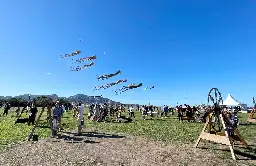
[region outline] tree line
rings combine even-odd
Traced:
[[[0,99],[0,107],[1,107],[6,103],[8,102],[11,106],[12,107],[23,107],[28,106],[26,105],[30,102],[27,100],[25,100],[21,98],[17,98],[13,97],[14,98],[6,99]],[[55,101],[54,101],[50,98],[46,96],[40,96],[35,98],[34,98],[30,101],[33,101],[37,107],[42,107],[47,105],[48,104],[54,104]],[[64,98],[59,98],[58,100],[60,104],[65,105],[71,105],[71,103],[68,99]]]

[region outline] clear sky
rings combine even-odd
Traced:
[[[61,96],[67,96],[82,93],[90,95],[102,95],[111,99],[127,103],[158,104],[156,105],[183,103],[186,97],[188,104],[206,102],[209,90],[213,87],[218,87],[224,99],[229,93],[239,101],[252,105],[252,98],[255,94],[256,86],[255,68],[256,52],[256,0],[180,0],[75,0],[71,1],[65,0],[0,0],[0,74],[1,78],[0,85],[0,95],[37,94],[57,94]],[[78,72],[70,72],[68,67],[72,65],[70,59],[60,59],[59,55],[81,50],[82,54],[76,57],[83,57],[96,54],[98,58],[94,66]],[[143,82],[143,88],[131,90],[118,96],[114,95],[113,90],[134,82],[136,84]],[[128,82],[109,89],[93,92],[91,87],[103,84],[114,82],[119,79],[127,79]],[[95,79],[96,75],[107,74],[115,72],[120,69],[122,74],[105,81],[99,81]],[[144,87],[155,85],[155,89],[143,91]],[[54,74],[55,78],[44,73],[49,72]]]

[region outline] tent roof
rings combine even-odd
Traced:
[[[240,104],[240,102],[239,102],[235,99],[229,94],[228,94],[227,98],[224,100],[222,105],[232,106],[236,106]]]

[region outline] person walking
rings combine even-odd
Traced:
[[[59,102],[60,101],[57,101],[54,108],[52,112],[53,116],[52,114],[53,120],[53,129],[57,131],[58,129],[61,130],[62,130],[62,115],[64,111],[62,108],[62,107]]]
[[[36,103],[32,104],[32,109],[31,107],[29,116],[28,125],[32,124],[33,126],[35,121],[35,120],[37,112],[38,112],[38,110],[35,104]]]
[[[134,107],[132,106],[130,106],[129,111],[130,118],[134,117],[132,118],[134,118],[134,122],[135,120]]]
[[[84,104],[80,103],[78,105],[78,135],[81,135],[82,130],[84,126],[84,120],[83,116],[84,112]]]

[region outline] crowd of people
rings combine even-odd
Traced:
[[[53,105],[48,103],[47,110],[47,120],[53,125],[53,129],[57,131],[62,129],[62,118],[65,111],[73,110],[73,117],[77,119],[78,124],[76,125],[82,130],[84,123],[84,115],[85,107],[88,107],[88,120],[99,122],[103,122],[112,121],[113,118],[117,122],[121,122],[123,119],[129,122],[136,121],[135,112],[140,112],[142,120],[146,120],[147,115],[152,119],[155,117],[167,117],[169,113],[172,115],[177,111],[178,119],[179,121],[183,121],[183,116],[190,117],[200,116],[203,111],[203,119],[205,119],[208,115],[210,108],[209,106],[199,105],[200,106],[181,105],[174,107],[169,107],[165,104],[163,107],[159,107],[151,105],[141,105],[143,106],[135,105],[129,105],[127,110],[123,104],[118,105],[116,104],[114,105],[105,103],[103,104],[95,104],[85,105],[80,102],[76,103],[72,103],[71,106],[65,105],[61,105],[58,101]],[[227,128],[228,132],[233,135],[232,126],[237,127],[238,123],[237,113],[240,109],[234,106],[233,111],[229,108],[225,108],[224,111],[226,117],[232,122],[227,124]],[[38,110],[35,103],[31,103],[30,108],[26,107],[22,109],[26,109],[28,114],[28,125],[34,125],[36,117]],[[3,105],[3,116],[7,116],[11,106],[8,102]],[[16,112],[17,117],[23,112],[19,106],[15,112]],[[128,112],[128,116],[125,116],[126,109]]]

